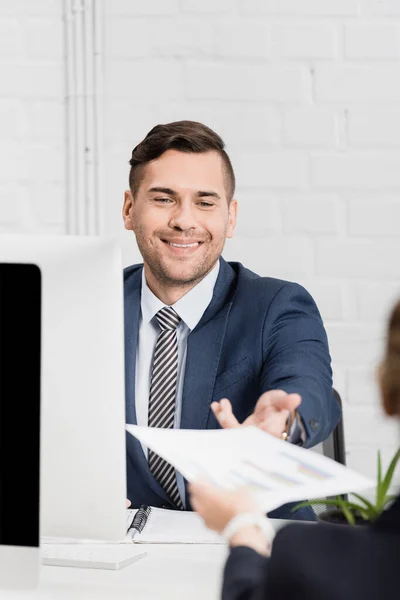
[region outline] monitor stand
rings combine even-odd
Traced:
[[[0,590],[31,589],[38,587],[39,578],[40,556],[38,547],[21,547],[0,545]]]

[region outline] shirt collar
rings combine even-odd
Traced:
[[[190,330],[194,330],[212,299],[214,287],[219,273],[220,265],[219,260],[212,271],[172,306],[177,313]],[[158,311],[162,309],[165,305],[160,299],[155,296],[148,286],[145,277],[145,272],[143,267],[142,278],[141,305],[141,310],[143,323],[149,323],[155,316]]]

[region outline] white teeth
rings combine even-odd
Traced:
[[[169,242],[168,243],[169,245],[180,248],[189,248],[194,247],[198,245],[198,242],[190,244],[180,244]]]

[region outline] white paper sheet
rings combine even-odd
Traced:
[[[245,485],[253,495],[262,510],[269,511],[288,502],[317,498],[352,492],[358,492],[375,486],[373,481],[334,461],[309,450],[290,444],[252,427],[222,430],[191,430],[148,428],[127,424],[126,429],[144,445],[151,449],[173,465],[188,481],[205,480],[231,490]]]
[[[179,543],[186,544],[225,544],[224,539],[214,532],[208,529],[200,516],[196,513],[192,512],[169,510],[152,507],[150,515],[142,532],[138,533],[132,531],[133,535],[133,541],[139,543],[171,543],[175,544]]]

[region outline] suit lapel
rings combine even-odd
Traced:
[[[139,326],[141,299],[141,281],[143,268],[139,268],[125,281],[124,292],[125,342],[125,376],[126,414],[126,423],[137,424],[135,404],[135,386],[136,356],[138,344]]]
[[[219,275],[215,286],[212,300],[196,328],[189,334],[187,342],[187,355],[182,400],[181,429],[206,429],[220,357],[232,302],[231,300],[234,290],[235,272],[221,257]]]

